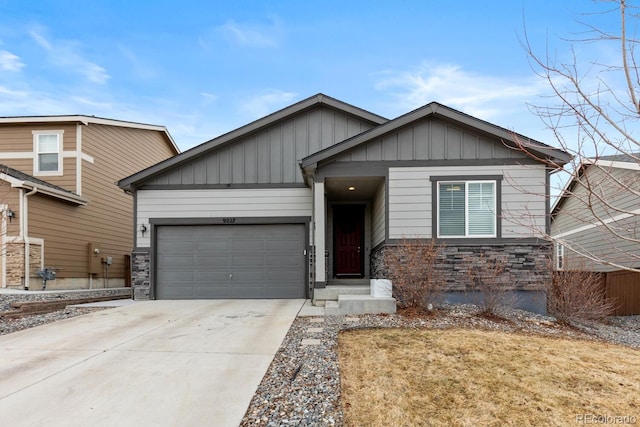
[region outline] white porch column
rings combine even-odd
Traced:
[[[325,207],[324,182],[314,182],[313,187],[313,215],[314,221],[313,234],[316,257],[315,268],[315,278],[316,282],[326,283],[325,258],[325,228],[326,222]]]

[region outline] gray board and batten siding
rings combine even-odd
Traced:
[[[186,185],[252,184],[303,184],[303,178],[298,163],[302,158],[373,128],[377,124],[372,122],[326,106],[318,106],[243,136],[229,144],[224,144],[165,172],[154,176],[143,184],[147,186]]]
[[[395,161],[428,160],[480,160],[503,159],[527,159],[526,154],[507,147],[499,140],[478,134],[440,119],[429,117],[399,129],[368,142],[336,158],[337,161],[345,162],[352,161]]]
[[[232,144],[226,144],[165,172],[154,176],[143,183],[145,188],[197,185],[210,186],[220,185],[303,184],[303,177],[299,165],[300,160],[318,151],[331,147],[372,128],[372,124],[326,107],[319,107],[240,139]],[[418,122],[367,142],[339,156],[336,161],[341,162],[447,161],[480,161],[485,165],[487,161],[496,160],[527,163],[532,161],[523,153],[505,146],[502,141],[474,133],[454,124],[435,118],[424,118]],[[352,172],[357,174],[361,171],[357,169]]]

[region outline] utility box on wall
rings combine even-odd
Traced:
[[[102,258],[101,253],[102,252],[100,244],[91,242],[92,243],[88,243],[88,272],[91,274],[100,274],[102,267],[101,262]]]

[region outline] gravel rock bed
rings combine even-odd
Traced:
[[[526,334],[536,334],[574,339],[599,340],[640,348],[640,316],[629,316],[610,319],[607,324],[591,322],[570,327],[558,324],[553,317],[541,316],[518,310],[506,310],[500,313],[500,317],[490,318],[477,316],[475,307],[471,306],[448,307],[428,316],[382,315],[299,317],[295,320],[254,396],[240,426],[306,426],[310,425],[343,426],[342,410],[340,402],[340,376],[337,355],[337,341],[339,332],[348,329],[398,327],[444,329],[456,327],[487,329]]]
[[[37,314],[25,315],[20,317],[4,318],[0,318],[0,335],[3,335],[34,327],[53,322],[90,313],[94,311],[105,309],[107,307],[95,307],[89,308],[69,307],[65,309],[43,314]]]
[[[67,308],[48,313],[26,315],[18,317],[0,317],[0,335],[3,335],[60,320],[77,316],[104,309],[99,307],[86,308],[76,307],[67,307]],[[74,299],[86,297],[113,296],[125,294],[131,290],[114,289],[110,290],[74,291],[26,293],[28,292],[16,293],[0,293],[0,311],[11,311],[11,303],[16,302],[54,301]]]

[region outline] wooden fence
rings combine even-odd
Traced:
[[[605,294],[606,298],[615,300],[617,304],[617,311],[613,314],[618,316],[629,315],[640,315],[640,273],[621,270],[602,274],[602,284],[605,290]]]
[[[616,309],[613,316],[640,315],[640,273],[622,270],[603,273],[601,272],[592,272],[600,281],[600,286],[606,299],[612,299],[616,304]],[[582,271],[580,272],[563,271],[554,273],[554,284],[557,286],[562,286],[561,275],[572,274],[577,274],[576,280],[583,280],[584,275],[590,273]]]

